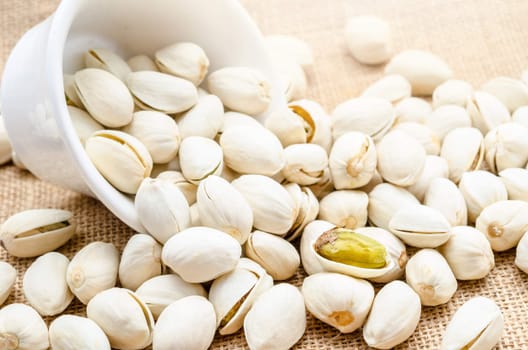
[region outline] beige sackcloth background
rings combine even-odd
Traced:
[[[243,4],[265,34],[287,34],[297,36],[311,44],[315,54],[315,66],[309,73],[310,88],[307,96],[320,102],[329,112],[341,101],[357,96],[365,87],[383,74],[382,67],[368,67],[360,65],[347,54],[343,37],[343,27],[347,17],[362,14],[378,15],[389,21],[393,31],[395,51],[412,48],[429,50],[443,57],[454,69],[456,77],[467,80],[477,87],[489,78],[501,75],[519,77],[522,69],[528,68],[528,0],[263,0],[243,0]],[[501,308],[505,319],[505,330],[498,349],[528,349],[528,278],[514,266],[514,250],[496,255],[496,266],[488,277],[478,281],[460,282],[458,291],[447,304],[436,307],[424,307],[417,331],[397,349],[438,349],[446,325],[453,314],[468,299],[477,295],[486,296],[496,301]],[[133,231],[120,222],[101,204],[95,200],[40,181],[11,165],[0,167],[0,221],[19,211],[32,208],[61,208],[73,211],[78,225],[78,235],[59,250],[70,258],[85,244],[98,240],[112,242],[121,250]],[[48,16],[57,6],[58,0],[0,0],[0,72],[11,49],[25,31]],[[345,335],[309,316],[305,334],[294,349],[366,349],[360,331]],[[10,262],[17,268],[19,276],[16,288],[6,303],[25,302],[21,286],[22,275],[33,259],[14,259],[0,248],[0,259]],[[243,332],[239,331],[236,335],[215,338],[212,349],[227,349],[246,348]],[[75,300],[65,312],[83,315],[85,307]],[[290,282],[300,287],[304,274],[300,270]]]

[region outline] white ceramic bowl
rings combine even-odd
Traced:
[[[88,158],[72,126],[65,101],[63,86],[63,73],[72,73],[81,67],[83,54],[87,49],[100,47],[112,49],[126,58],[139,53],[152,54],[161,47],[179,41],[192,41],[203,47],[211,61],[210,71],[226,66],[242,65],[259,69],[272,81],[272,86],[276,86],[260,32],[237,0],[63,0],[53,15],[27,32],[13,50],[5,67],[2,84],[2,113],[7,131],[17,155],[28,169],[39,178],[97,198],[120,219],[135,230],[145,232],[137,217],[132,199],[114,189],[99,173]],[[284,102],[278,90],[272,88],[273,101],[271,109]]]

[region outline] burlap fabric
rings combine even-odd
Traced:
[[[357,0],[243,0],[244,4],[265,34],[292,34],[305,40],[314,48],[316,63],[309,75],[310,86],[309,97],[319,101],[330,111],[339,102],[355,96],[370,83],[382,75],[382,68],[361,66],[347,54],[342,34],[346,17],[360,14],[375,14],[387,19],[392,26],[396,51],[408,48],[428,49],[444,57],[453,68],[457,77],[467,80],[477,86],[489,78],[500,75],[518,77],[521,70],[528,67],[528,1],[522,0],[497,1],[493,0],[400,0],[396,1],[378,0],[361,1]],[[504,335],[499,345],[499,349],[528,349],[528,278],[513,265],[515,251],[496,254],[496,267],[488,277],[480,281],[460,282],[458,291],[448,304],[437,307],[424,307],[418,328],[411,338],[397,348],[404,349],[437,349],[447,322],[460,305],[473,296],[482,295],[492,298],[501,307],[506,323]],[[85,244],[98,240],[112,242],[121,250],[132,232],[95,200],[37,180],[31,175],[12,166],[5,166],[0,169],[0,221],[23,209],[51,207],[72,210],[79,225],[77,236],[59,251],[71,257]],[[0,0],[0,71],[10,50],[23,33],[54,10],[59,0]],[[309,316],[306,333],[297,345],[296,349],[367,349],[360,332],[344,335]],[[33,259],[15,259],[0,250],[0,258],[13,264],[20,274],[15,290],[7,302],[25,302],[21,286],[22,275]],[[246,348],[242,331],[232,336],[215,338],[213,349]],[[67,313],[84,314],[84,306],[76,300],[68,309]],[[303,271],[289,281],[297,286],[302,283]]]

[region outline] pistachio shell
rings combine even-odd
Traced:
[[[402,100],[411,96],[411,86],[409,82],[402,76],[397,74],[391,74],[393,75],[388,75],[378,80],[365,89],[362,94],[363,97],[377,97],[385,99],[392,103],[396,103]]]
[[[500,77],[494,78],[486,82],[481,88],[482,90],[495,96],[508,108],[510,113],[512,113],[518,108],[525,105],[528,105],[528,86],[520,80],[502,76]]]
[[[408,97],[398,102],[395,107],[396,123],[410,122],[423,123],[425,122],[427,116],[432,112],[432,108],[429,102],[421,98],[413,97]]]
[[[127,60],[127,63],[130,68],[132,72],[143,71],[159,71],[159,70],[154,61],[149,56],[145,55],[137,55],[132,57]]]
[[[79,138],[83,146],[86,142],[86,141],[92,134],[96,132],[104,129],[103,125],[102,125],[92,118],[88,113],[83,110],[73,106],[68,106],[68,110],[72,123]]]
[[[465,108],[457,105],[442,105],[434,110],[432,113],[427,116],[425,122],[427,127],[442,141],[449,132],[457,128],[462,128],[471,127],[471,119]]]
[[[503,170],[499,174],[500,178],[504,184],[507,190],[508,194],[508,198],[514,200],[523,200],[528,201],[528,169],[520,168],[512,168]]]
[[[305,69],[309,68],[313,65],[314,61],[313,53],[311,47],[304,41],[296,37],[284,35],[270,35],[265,37],[265,44],[271,56],[281,60],[293,61]]]
[[[457,128],[447,134],[442,145],[440,156],[448,162],[449,170],[449,179],[456,183],[458,183],[465,172],[478,170],[484,157],[484,144],[482,135],[476,128]]]
[[[369,194],[368,219],[373,225],[384,229],[388,229],[390,220],[397,211],[403,208],[410,206],[418,205],[420,203],[413,194],[403,188],[386,183],[381,183],[375,187]]]
[[[509,168],[516,168],[525,167],[528,162],[528,127],[515,123],[511,122],[500,125],[489,131],[484,139],[485,151],[485,158],[492,172],[496,173]]]
[[[366,225],[368,212],[367,211],[369,199],[367,194],[361,191],[343,190],[332,192],[324,197],[320,203],[319,219],[328,221],[338,227],[342,227],[352,229],[365,226]]]
[[[346,24],[345,31],[345,40],[348,48],[353,57],[361,63],[373,65],[386,62],[390,57],[392,53],[392,41],[390,28],[388,23],[384,20],[380,18],[372,16],[357,16],[349,19]]]
[[[0,117],[0,165],[7,163],[11,158],[13,153],[10,141],[7,134],[3,120],[1,114]]]
[[[289,107],[285,106],[274,109],[266,120],[265,123],[266,128],[274,133],[278,138],[284,147],[296,144],[302,144],[307,142],[308,136],[306,127],[310,127],[309,123],[303,119]]]
[[[76,349],[91,350],[110,350],[110,344],[108,339],[100,327],[93,321],[87,318],[71,315],[62,315],[54,320],[50,325],[49,332],[49,338],[52,349],[57,350],[72,350]]]
[[[198,102],[189,110],[177,118],[178,125],[182,139],[191,136],[199,136],[213,139],[221,129],[224,119],[224,109],[222,103],[218,97],[214,95],[208,95],[201,97],[199,97]]]
[[[432,102],[435,109],[443,105],[457,105],[462,107],[466,107],[468,99],[470,99],[473,93],[473,87],[467,81],[453,79],[449,79],[435,88],[432,97]]]
[[[501,124],[508,122],[511,120],[509,111],[503,103],[493,95],[483,91],[476,91],[467,103],[467,110],[472,120],[472,125],[480,130],[485,135],[490,130]]]
[[[224,166],[223,159],[223,150],[217,143],[210,139],[198,136],[192,136],[184,139],[180,146],[179,153],[179,157],[182,173],[188,181],[196,185],[206,178],[211,175],[220,175]]]
[[[320,180],[315,184],[308,187],[316,197],[317,199],[321,199],[321,198],[335,190],[333,180],[329,168],[326,168]],[[374,179],[374,176],[369,183],[370,184]]]
[[[84,56],[85,64],[87,68],[96,68],[101,69],[107,71],[111,73],[121,80],[124,81],[128,75],[131,71],[131,70],[127,63],[121,57],[114,53],[109,50],[101,48],[91,49],[86,52]]]
[[[288,102],[304,98],[306,97],[307,85],[307,77],[301,65],[295,62],[288,60],[281,60],[277,58],[272,61],[274,72],[279,80],[281,89]]]
[[[160,49],[155,54],[155,61],[161,72],[171,74],[190,81],[197,86],[202,82],[208,72],[209,60],[203,49],[194,43],[186,42],[179,42]]]
[[[65,74],[63,77],[64,92],[65,92],[66,101],[68,105],[76,107],[82,109],[84,108],[83,104],[77,93],[76,89],[75,88],[75,79],[74,75],[70,74]]]
[[[223,121],[222,126],[219,132],[220,136],[225,131],[232,127],[237,127],[241,126],[246,127],[255,127],[260,128],[264,126],[256,119],[246,114],[232,111],[229,111],[224,113]]]
[[[181,172],[177,171],[169,170],[168,171],[164,171],[159,174],[156,178],[160,180],[167,181],[177,186],[185,197],[189,205],[196,203],[196,198],[197,186],[187,181]]]
[[[431,181],[425,194],[424,203],[427,206],[435,209],[442,213],[449,223],[453,226],[462,226],[467,224],[468,216],[466,203],[464,197],[461,192],[455,184],[449,180],[444,178],[436,178]]]
[[[48,331],[46,324],[39,314],[31,307],[24,304],[16,303],[3,307],[0,311],[0,342],[5,349],[28,350],[45,350],[49,348]]]
[[[437,178],[447,178],[449,173],[447,161],[440,157],[436,156],[428,155],[425,161],[424,169],[421,174],[416,183],[408,187],[407,186],[407,190],[413,194],[419,201],[423,201],[426,194],[432,182]]]
[[[4,304],[14,287],[16,280],[17,276],[17,272],[15,268],[10,264],[6,262],[0,260],[0,305]]]
[[[284,186],[296,203],[297,211],[298,213],[294,222],[287,234],[283,235],[284,238],[291,242],[299,236],[306,225],[315,220],[319,212],[319,202],[311,190],[307,187],[301,187],[293,182]]]
[[[528,127],[528,106],[522,106],[517,109],[512,115],[512,121],[523,125],[527,127]]]
[[[413,137],[417,141],[421,144],[428,155],[438,155],[440,151],[441,141],[439,137],[429,128],[423,124],[412,122],[403,122],[395,125],[392,130],[402,131],[409,136]]]
[[[132,290],[136,290],[142,283],[149,279],[162,273],[161,256],[161,245],[154,240],[151,236],[144,234],[134,234],[129,240],[124,248],[119,265],[119,280],[122,287]]]
[[[333,142],[331,121],[326,112],[320,104],[312,100],[302,99],[303,100],[294,101],[289,103],[289,108],[303,120],[306,136],[307,143],[317,144],[324,148],[328,153],[330,150]]]
[[[301,259],[302,265],[305,272],[310,275],[321,272],[325,270],[319,261],[316,253],[312,248],[312,244],[322,233],[334,228],[336,226],[326,221],[320,220],[315,220],[307,225],[304,230],[301,237],[300,248],[299,248]]]
[[[312,185],[320,181],[324,175],[324,171],[328,166],[328,156],[325,150],[321,146],[313,144],[297,144],[288,146],[284,150],[285,163],[282,169],[282,173],[287,180],[304,186]]]
[[[518,244],[516,249],[515,264],[519,269],[528,274],[528,236],[525,232],[522,237]]]

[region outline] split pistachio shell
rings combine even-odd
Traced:
[[[447,303],[452,297],[456,291],[458,285],[456,279],[445,258],[437,251],[433,249],[422,249],[410,258],[406,266],[406,281],[420,297],[421,303],[426,306],[434,306]]]
[[[447,220],[452,226],[459,226],[466,225],[468,218],[466,202],[461,192],[455,184],[446,178],[437,178],[432,180],[425,194],[424,204],[441,212]]]
[[[182,139],[191,136],[199,136],[213,139],[221,129],[224,119],[224,109],[222,103],[218,97],[214,95],[207,95],[199,98],[195,106],[177,118],[178,125]]]
[[[170,350],[177,349],[200,350],[207,350],[213,342],[216,328],[216,315],[212,304],[205,298],[201,296],[189,296],[178,300],[169,305],[161,314],[157,322],[153,332],[153,350]]]
[[[368,219],[373,225],[384,229],[388,229],[390,220],[397,211],[403,208],[420,204],[414,195],[405,189],[388,183],[381,183],[375,187],[369,194]]]
[[[465,108],[467,104],[468,99],[470,99],[473,93],[473,88],[470,84],[465,81],[461,80],[450,79],[439,85],[434,91],[432,97],[432,104],[435,109],[441,106],[446,105],[457,105]]]
[[[178,187],[182,193],[185,197],[189,205],[195,204],[196,200],[196,194],[198,187],[195,185],[187,181],[181,172],[172,170],[167,170],[169,171],[164,171],[160,173],[157,177],[157,179],[170,182]]]
[[[423,201],[426,194],[432,182],[437,178],[447,178],[449,173],[447,161],[440,157],[436,156],[428,155],[425,161],[424,169],[421,174],[416,183],[408,187],[407,186],[407,190],[413,194],[419,201]]]
[[[289,108],[303,120],[307,140],[306,142],[320,145],[322,147],[329,153],[333,142],[331,121],[326,112],[320,104],[312,100],[302,99],[303,100],[294,101],[289,103]]]
[[[94,242],[87,245],[78,252],[73,258],[68,266],[66,273],[66,280],[70,289],[73,293],[83,304],[87,304],[95,295],[116,285],[119,263],[119,253],[114,245],[110,243],[98,242]]]
[[[471,299],[462,305],[455,313],[448,325],[442,340],[441,350],[460,350],[464,349],[473,350],[491,350],[499,341],[503,333],[504,325],[504,320],[500,310],[493,300],[479,296]]]
[[[143,71],[159,71],[159,70],[152,58],[146,55],[137,55],[128,59],[127,63],[132,72]]]
[[[20,212],[10,217],[4,222],[0,228],[0,244],[10,254],[17,257],[35,257],[54,250],[66,243],[75,233],[76,225],[72,220],[72,215],[71,211],[52,209],[35,209]]]
[[[341,333],[350,333],[362,326],[366,319],[374,298],[374,289],[369,282],[351,277],[335,273],[317,273],[304,279],[302,287],[302,292],[306,307],[310,313],[320,320],[339,330]]]
[[[49,339],[52,349],[57,350],[74,350],[78,349],[89,350],[111,350],[108,338],[100,327],[93,321],[87,318],[73,315],[62,315],[52,322],[49,329]]]
[[[321,199],[321,198],[335,190],[333,181],[329,167],[324,171],[323,175],[319,181],[313,185],[309,186],[309,188],[316,197],[317,199]],[[373,178],[370,183],[375,179]]]
[[[313,144],[297,144],[288,146],[284,150],[285,165],[282,169],[282,173],[287,180],[304,186],[312,185],[321,180],[322,176],[324,176],[324,171],[328,166],[328,156],[325,150],[321,146]]]
[[[300,264],[300,258],[299,254],[293,245],[284,239],[272,234],[260,231],[254,231],[249,237],[245,247],[245,252],[247,256],[262,266],[271,277],[275,280],[285,280],[293,276],[296,272]]]
[[[404,122],[396,124],[392,130],[396,130],[401,131],[410,136],[414,138],[421,144],[428,155],[438,155],[440,151],[441,141],[439,137],[429,128],[423,124],[412,122]]]
[[[103,125],[102,125],[92,118],[88,113],[83,110],[73,106],[67,106],[68,110],[72,123],[79,138],[83,146],[86,142],[86,141],[92,134],[96,132],[104,129]]]
[[[245,242],[251,232],[253,224],[253,214],[252,209],[241,193],[227,181],[217,176],[210,176],[200,183],[197,193],[197,203],[199,216],[203,225],[223,231],[229,234],[241,244]]]
[[[495,266],[494,256],[489,242],[483,234],[475,228],[468,226],[457,226],[452,228],[450,238],[439,250],[446,259],[457,280],[471,280],[480,279],[486,277]]]
[[[17,272],[15,268],[10,264],[6,262],[0,260],[0,305],[4,304],[14,287],[16,280],[17,276]]]
[[[197,86],[202,82],[208,72],[209,64],[209,60],[203,49],[194,43],[186,42],[179,42],[160,49],[155,54],[155,61],[161,72],[171,74],[190,81]]]
[[[442,141],[449,132],[457,128],[464,128],[471,127],[471,119],[465,108],[457,105],[442,105],[436,109],[426,117],[425,122],[426,126]]]
[[[279,60],[293,61],[305,69],[310,68],[314,63],[313,53],[311,47],[305,42],[297,37],[282,35],[270,35],[265,37],[265,44],[271,56]]]
[[[440,156],[448,162],[449,170],[449,179],[458,184],[464,173],[467,172],[478,170],[484,158],[484,144],[482,135],[476,128],[457,128],[448,133],[445,138],[442,145]]]
[[[392,58],[390,62],[385,66],[385,74],[399,74],[406,78],[410,83],[412,87],[412,94],[420,96],[431,96],[436,87],[452,77],[453,73],[449,66],[441,58],[430,52],[419,50],[407,50],[401,52]]]
[[[528,106],[522,106],[517,109],[512,115],[512,121],[523,125],[527,127],[528,127]]]
[[[284,165],[284,155],[282,146],[278,138],[270,131],[261,127],[235,126],[223,131],[219,143],[224,154],[226,165],[232,169],[240,173],[258,174],[271,176],[276,174],[281,170]]]
[[[134,101],[126,85],[114,75],[104,70],[93,68],[88,68],[75,73],[75,90],[82,104],[94,119],[106,127],[121,127],[127,124],[131,121],[134,110]]]
[[[244,331],[247,342],[251,350],[261,350],[273,348],[279,350],[286,350],[292,347],[304,334],[306,327],[306,313],[303,296],[299,290],[291,284],[281,283],[262,293],[256,300],[244,320]]]
[[[223,159],[224,155],[222,149],[217,143],[210,139],[198,136],[192,136],[184,139],[180,146],[179,153],[179,157],[182,173],[188,181],[196,185],[206,178],[211,175],[221,175],[224,166]]]
[[[408,97],[398,102],[395,107],[396,121],[398,123],[409,122],[424,123],[428,115],[432,112],[432,108],[429,102],[424,99],[415,97]]]
[[[380,64],[386,62],[390,57],[392,53],[392,44],[391,31],[388,23],[384,20],[378,17],[370,16],[357,16],[349,19],[346,24],[345,31],[345,40],[348,48],[353,57],[361,63],[372,65]]]
[[[499,252],[515,247],[526,231],[528,231],[528,203],[524,201],[514,200],[504,200],[493,203],[482,210],[476,221],[475,227],[483,233],[487,237],[490,242],[492,249]]]
[[[309,134],[307,130],[310,132],[312,127],[309,123],[310,119],[307,121],[302,118],[300,114],[295,113],[291,108],[286,106],[274,109],[266,120],[265,123],[266,128],[274,133],[278,138],[284,147],[296,144],[302,144],[307,142]]]
[[[378,80],[365,89],[362,95],[364,97],[377,97],[385,99],[392,103],[396,103],[402,100],[411,96],[411,86],[409,82],[402,76],[397,74],[391,74],[393,75],[388,75]]]
[[[135,198],[135,207],[140,221],[150,234],[158,241],[163,244],[172,236],[190,226],[190,210],[187,200],[177,185],[171,182],[160,179],[155,179],[147,178],[142,183]]]
[[[435,209],[422,205],[417,205],[404,208],[395,213],[389,224],[390,231],[402,240],[408,245],[420,248],[433,248],[441,245],[449,239],[451,226],[442,213]]]
[[[520,80],[502,76],[500,77],[494,78],[488,81],[481,87],[482,91],[488,92],[498,98],[509,110],[511,114],[518,108],[525,105],[528,105],[528,86]]]
[[[148,307],[152,313],[155,319],[157,319],[163,310],[169,305],[175,301],[187,296],[196,295],[205,297],[208,295],[202,285],[198,284],[193,284],[186,282],[177,275],[175,274],[167,274],[154,277],[146,281],[136,290],[136,294]]]
[[[12,149],[10,141],[7,134],[3,120],[1,114],[0,116],[0,165],[7,163],[11,158],[12,156]]]
[[[111,73],[121,80],[124,81],[128,75],[132,71],[128,65],[121,57],[109,50],[101,48],[97,49],[91,49],[86,52],[84,56],[85,66],[88,68],[96,68],[101,69],[107,71]]]
[[[286,189],[275,181],[265,176],[259,175],[243,175],[231,183],[244,197],[252,209],[254,221],[253,225],[256,229],[275,234],[281,235],[286,233],[291,229],[298,214],[298,207]]]
[[[279,81],[281,90],[286,98],[288,102],[304,98],[306,97],[307,85],[307,77],[301,65],[295,62],[288,60],[281,60],[277,58],[272,61],[273,70]]]
[[[377,154],[375,145],[371,137],[361,132],[348,132],[336,139],[329,156],[329,167],[334,185],[336,189],[354,189],[366,185],[372,178],[376,169],[377,161]]]
[[[420,143],[414,138],[401,131],[396,130],[390,132],[381,140],[376,149],[378,157],[378,170],[383,178],[387,181],[396,185],[403,186],[409,186],[417,182],[425,166],[426,152]]]
[[[519,269],[528,274],[528,236],[525,232],[522,237],[517,246],[516,251],[515,264]]]
[[[478,170],[470,172],[464,173],[460,182],[459,187],[460,190],[465,199],[468,211],[468,222],[474,222],[484,208],[496,202],[509,199],[506,188],[502,182],[497,176],[485,171]]]
[[[55,252],[51,252],[41,256],[34,261],[25,272],[23,282],[23,287],[24,295],[28,302],[32,306],[43,316],[53,316],[59,314],[65,310],[74,298],[66,282],[66,273],[68,265],[70,261],[66,256]]]
[[[130,238],[125,247],[122,254],[119,266],[119,280],[122,287],[132,290],[136,290],[142,283],[149,279],[162,273],[161,256],[161,245],[152,238],[152,236],[145,234],[135,234]]]
[[[3,307],[0,311],[0,343],[4,349],[8,350],[12,349],[19,350],[45,350],[49,348],[48,331],[47,325],[39,314],[32,308],[24,304],[16,303]]]
[[[207,80],[208,91],[220,98],[224,106],[234,111],[248,114],[254,116],[258,115],[267,110],[271,101],[270,88],[270,83],[262,73],[257,70],[246,67],[225,67],[211,73]]]
[[[512,168],[503,170],[499,174],[500,178],[504,184],[507,190],[508,194],[508,198],[514,200],[523,200],[528,201],[528,169],[520,168]]]
[[[365,226],[367,221],[368,212],[367,211],[369,199],[367,194],[365,192],[349,190],[341,190],[332,192],[324,197],[320,202],[319,219],[327,221],[337,226],[352,229]]]
[[[86,311],[88,318],[95,322],[104,332],[107,336],[111,344],[112,348],[127,350],[143,349],[151,344],[154,325],[154,319],[149,309],[139,298],[136,294],[129,290],[122,288],[113,288],[102,291],[92,298],[88,304]]]
[[[484,136],[487,132],[501,124],[508,122],[511,120],[509,111],[503,103],[493,95],[483,91],[476,91],[467,103],[467,110],[472,120],[472,125],[480,130]]]
[[[297,210],[298,213],[294,222],[288,233],[282,236],[289,241],[293,241],[301,234],[304,227],[315,219],[319,212],[319,202],[311,190],[306,187],[302,187],[293,183],[288,184],[283,186],[290,194],[296,204]]]
[[[390,349],[403,342],[410,337],[417,327],[421,313],[420,297],[408,285],[401,281],[394,281],[385,285],[378,293],[374,299],[368,318],[363,328],[363,337],[368,345],[377,349]]]
[[[492,172],[496,173],[509,168],[518,168],[525,167],[528,162],[528,128],[517,123],[510,122],[500,125],[488,132],[484,139],[485,151],[485,158]]]
[[[354,131],[364,133],[372,137],[374,141],[379,141],[387,132],[392,126],[395,120],[395,112],[391,103],[384,99],[377,97],[359,97],[342,103],[335,108],[331,117],[333,134],[334,140],[348,132]]]
[[[325,271],[325,270],[317,258],[317,254],[312,247],[313,243],[322,233],[334,228],[336,226],[324,220],[315,220],[307,225],[303,231],[300,244],[300,253],[302,265],[305,272],[310,275]]]
[[[84,108],[83,104],[77,93],[77,92],[75,88],[75,79],[74,75],[70,74],[65,74],[63,78],[63,82],[65,95],[67,104],[71,106],[73,106],[82,109]]]
[[[212,228],[202,227],[193,227],[182,231],[170,238],[163,247],[162,254],[162,261],[176,273],[180,275],[185,281],[192,283],[200,283],[212,280],[223,274],[233,270],[238,262],[241,254],[241,248],[239,243],[231,236],[221,231]]]
[[[142,181],[150,175],[153,165],[153,161],[147,148],[138,139],[133,136],[123,132],[114,130],[103,130],[95,133],[86,141],[85,149],[89,157],[97,169],[107,181],[119,190],[126,193],[132,194],[136,193]]]
[[[183,112],[195,105],[198,99],[196,87],[190,82],[181,78],[166,74],[152,71],[140,71],[129,74],[126,81],[137,105],[143,109],[158,111],[168,114]]]

